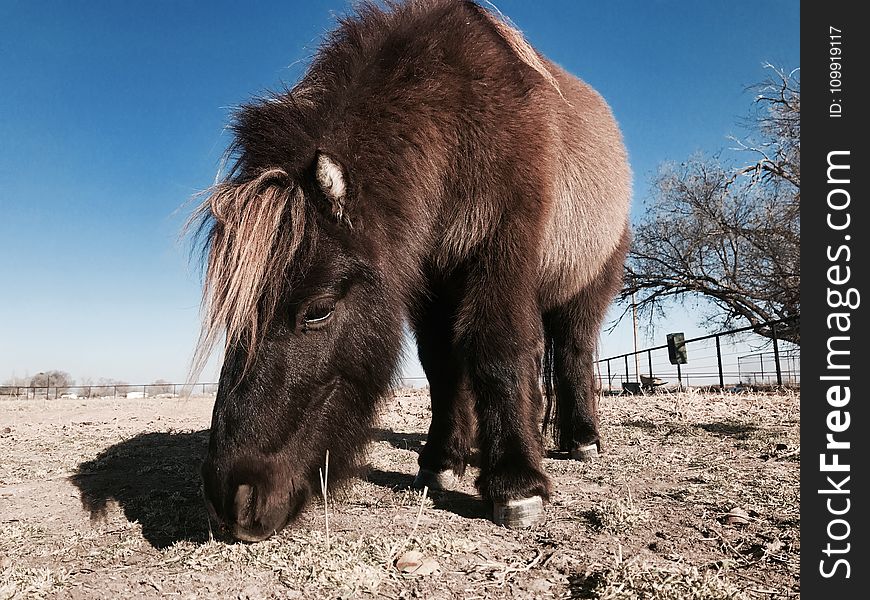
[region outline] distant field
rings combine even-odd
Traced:
[[[370,475],[329,500],[330,541],[327,545],[322,501],[314,501],[296,524],[266,542],[250,545],[212,541],[199,494],[198,468],[207,441],[212,399],[0,400],[0,598],[190,598],[547,598],[660,599],[799,598],[799,398],[795,395],[703,395],[693,394],[602,398],[602,422],[606,453],[593,463],[577,463],[552,453],[544,462],[556,490],[542,524],[524,532],[498,528],[486,519],[486,509],[474,493],[472,468],[459,491],[423,496],[409,490],[428,422],[428,398],[418,390],[404,390],[389,401],[370,447]],[[396,556],[413,549],[436,561],[438,569],[426,575],[404,575],[394,565]]]

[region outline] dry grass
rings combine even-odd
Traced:
[[[0,600],[5,600],[18,597],[23,598],[39,599],[46,598],[55,591],[62,588],[71,581],[70,570],[64,569],[36,568],[13,566],[7,566],[0,573]]]
[[[207,441],[210,400],[0,402],[0,420],[11,428],[0,439],[0,598],[178,597],[183,598],[563,598],[642,599],[799,598],[799,398],[794,395],[667,395],[637,398],[602,398],[601,411],[606,453],[592,463],[578,463],[554,454],[543,461],[555,489],[544,523],[524,532],[494,527],[472,485],[477,470],[470,468],[458,491],[426,494],[409,489],[427,422],[427,397],[415,391],[392,398],[369,450],[371,473],[335,494],[328,491],[328,511],[318,496],[297,523],[268,541],[250,545],[211,539],[200,498],[198,466]],[[395,569],[395,557],[410,549],[436,560],[440,568],[429,575],[407,575]],[[725,515],[737,506],[750,515],[745,524],[730,526]]]
[[[615,567],[592,569],[574,581],[574,597],[602,600],[745,600],[749,598],[744,591],[725,579],[717,572],[710,570],[701,571],[696,567],[683,567],[675,566],[664,568],[647,565],[639,565],[623,562]]]
[[[629,492],[627,498],[618,498],[599,502],[588,512],[587,517],[595,530],[617,535],[630,531],[636,526],[647,521],[650,517],[645,511],[636,507]]]

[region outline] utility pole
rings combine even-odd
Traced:
[[[632,292],[632,308],[633,330],[634,351],[635,371],[635,381],[640,381],[639,374],[638,352],[637,335],[637,319],[635,298],[635,294]]]

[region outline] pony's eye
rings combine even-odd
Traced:
[[[324,324],[331,318],[335,309],[335,301],[332,299],[321,299],[311,302],[306,308],[303,317],[303,326],[307,329],[315,328]]]

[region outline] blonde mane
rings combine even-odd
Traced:
[[[201,371],[221,336],[225,335],[224,352],[241,343],[247,347],[245,370],[250,366],[260,339],[262,325],[272,318],[280,293],[286,268],[299,249],[305,230],[305,201],[302,191],[281,168],[263,170],[255,179],[242,184],[226,181],[215,185],[207,191],[208,196],[193,213],[187,224],[205,233],[205,251],[208,257],[203,287],[201,331],[192,363],[191,375],[195,377]]]

